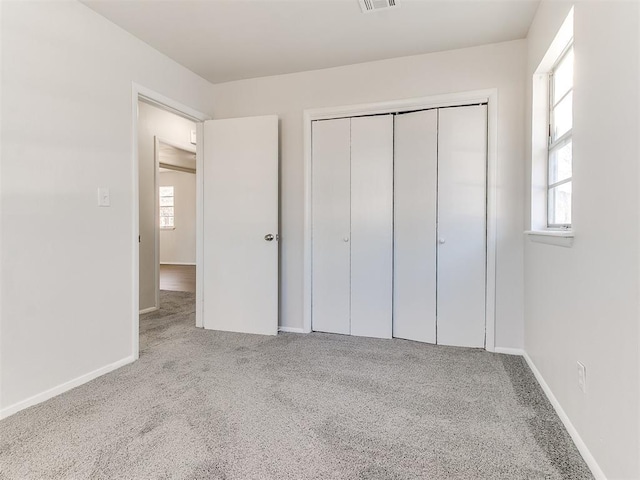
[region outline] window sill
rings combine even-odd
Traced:
[[[573,247],[574,233],[570,230],[566,231],[550,230],[530,230],[525,232],[531,242],[540,243],[551,245],[566,247]]]
[[[175,227],[160,227],[160,230],[163,231],[167,230],[172,231],[170,230],[175,230]]]

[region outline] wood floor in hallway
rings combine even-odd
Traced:
[[[174,265],[162,264],[160,267],[160,290],[177,291],[190,292],[195,293],[196,289],[196,267],[192,265]]]

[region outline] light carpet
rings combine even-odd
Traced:
[[[487,353],[481,350],[437,346],[401,340],[385,340],[326,334],[283,334],[273,337],[207,331],[194,328],[194,294],[177,292],[161,292],[161,310],[141,317],[141,355],[138,361],[0,422],[0,478],[5,479],[507,479],[586,479],[592,476],[524,361],[518,357]]]

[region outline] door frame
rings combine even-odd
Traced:
[[[203,113],[139,84],[132,82],[132,175],[133,180],[132,187],[133,197],[132,206],[133,230],[132,245],[132,316],[131,341],[134,360],[139,359],[139,239],[139,169],[138,146],[138,101],[140,100],[190,120],[196,123],[196,139],[203,139],[203,131],[202,122],[212,119],[210,115]],[[196,143],[196,327],[202,327],[202,309],[203,276],[201,267],[203,256],[203,198],[203,175],[202,140]],[[156,254],[160,255],[156,239]],[[157,167],[154,181],[157,185]]]
[[[494,88],[424,97],[354,105],[309,109],[303,111],[304,156],[304,246],[303,299],[303,331],[309,334],[312,330],[312,300],[311,296],[312,274],[311,194],[312,176],[312,121],[323,120],[358,116],[408,112],[419,110],[487,103],[488,120],[487,127],[487,224],[485,327],[485,349],[491,352],[495,351],[496,260],[497,240],[497,129],[498,90]]]

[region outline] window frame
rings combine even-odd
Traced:
[[[162,230],[171,230],[175,229],[175,185],[159,185],[158,188],[158,199],[159,217],[158,215],[159,228]],[[169,226],[163,226],[161,220],[163,218],[173,218],[173,225]],[[168,207],[172,208],[172,215],[162,215],[162,207]],[[161,195],[161,188],[171,188],[172,195]],[[172,205],[162,205],[162,198],[172,198]]]
[[[569,144],[573,144],[573,101],[572,101],[571,124],[571,128],[556,139],[553,138],[554,126],[554,114],[555,110],[569,95],[573,95],[574,87],[574,82],[572,77],[571,87],[558,99],[555,98],[554,75],[558,68],[566,58],[574,49],[574,39],[572,37],[560,54],[549,71],[548,78],[548,137],[546,167],[546,225],[547,229],[564,231],[572,229],[572,223],[551,223],[550,209],[551,205],[550,199],[552,190],[566,184],[572,184],[573,174],[573,149],[571,156],[571,176],[562,180],[550,184],[551,161],[552,153],[557,151]],[[573,222],[572,209],[573,211],[573,191],[571,197],[571,222]]]

